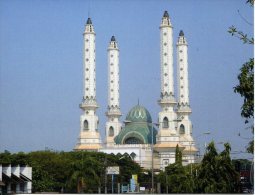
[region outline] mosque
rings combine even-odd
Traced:
[[[173,29],[168,12],[164,11],[160,26],[160,54],[161,86],[160,99],[157,101],[162,110],[158,114],[158,124],[153,123],[151,116],[147,109],[138,104],[131,109],[122,123],[120,120],[121,114],[119,98],[119,50],[116,38],[112,36],[107,50],[108,54],[108,105],[106,115],[108,119],[105,125],[106,137],[102,142],[98,127],[99,121],[96,111],[99,108],[96,100],[96,73],[95,71],[96,63],[95,40],[96,36],[91,18],[88,18],[83,35],[84,39],[83,62],[83,99],[80,108],[84,111],[80,117],[80,134],[78,138],[78,143],[73,150],[83,150],[117,154],[127,154],[142,167],[150,170],[153,164],[154,169],[162,170],[170,164],[175,162],[175,152],[177,144],[182,152],[183,158],[183,164],[195,163],[197,151],[192,134],[192,124],[190,118],[191,110],[189,100],[188,65],[188,46],[187,41],[182,30],[180,31],[176,46],[177,48],[177,83],[178,99],[176,100],[174,93],[173,50]]]

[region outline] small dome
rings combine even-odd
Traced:
[[[87,24],[92,24],[92,22],[91,18],[88,18],[87,20]]]
[[[169,18],[169,15],[167,11],[165,11],[163,17]]]
[[[112,36],[111,39],[111,41],[116,41],[115,36]]]
[[[142,106],[138,105],[134,107],[129,111],[129,113],[127,115],[126,119],[127,121],[136,122],[146,122],[151,123],[152,121],[151,115],[150,114],[147,109]]]
[[[126,123],[125,125],[119,133],[114,139],[115,143],[118,144],[149,144],[153,142],[154,144],[156,143],[156,139],[157,131],[152,123],[151,115],[149,113],[147,109],[142,106],[138,105],[137,105],[130,110],[126,117]]]

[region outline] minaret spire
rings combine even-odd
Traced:
[[[190,113],[191,115],[191,110],[189,100],[189,91],[188,70],[188,44],[183,31],[181,30],[179,34],[178,40],[176,45],[177,49],[177,67],[178,95],[178,99],[177,114],[178,118],[182,118],[182,121],[179,122],[177,128],[178,133],[180,137],[180,140],[186,148],[192,148],[193,146],[194,150],[192,151],[184,151],[184,153],[182,154],[189,156],[189,161],[190,163],[194,163],[196,151],[197,151],[192,135],[192,123],[189,117]]]
[[[179,117],[183,117],[184,118],[181,124],[182,125],[182,129],[185,129],[185,132],[179,131],[180,135],[184,135],[183,134],[192,136],[191,135],[192,131],[192,125],[189,116],[191,114],[191,110],[189,100],[189,91],[188,70],[188,44],[186,39],[184,36],[184,32],[181,30],[179,34],[178,40],[176,45],[177,47],[177,71],[178,91],[178,108],[177,112]]]
[[[174,99],[174,83],[173,76],[174,78],[173,69],[173,28],[170,21],[169,15],[167,11],[165,11],[161,21],[160,30],[161,48],[160,52],[161,58],[161,100],[165,100],[167,99],[172,101],[172,102],[176,101]]]
[[[179,35],[177,43],[177,70],[178,90],[178,104],[179,108],[185,108],[183,107],[189,108],[189,91],[188,72],[188,45],[185,37],[184,36],[184,32],[181,30],[179,34]]]
[[[114,138],[119,132],[121,128],[121,124],[119,121],[119,119],[121,115],[120,109],[119,94],[119,50],[117,42],[115,36],[112,36],[108,47],[108,100],[108,109],[106,113],[108,120],[106,124],[106,140],[107,146],[110,146],[114,144]]]
[[[96,62],[95,43],[95,39],[96,35],[94,29],[91,18],[88,18],[85,26],[85,30],[83,34],[84,41],[83,60],[83,100],[79,107],[84,111],[80,118],[80,125],[81,127],[80,132],[79,141],[75,149],[78,150],[98,150],[101,146],[101,141],[99,132],[98,127],[99,122],[98,117],[96,114],[96,110],[98,106],[96,99]]]
[[[174,112],[174,108],[176,104],[175,98],[174,95],[174,83],[173,76],[174,78],[173,69],[173,28],[171,24],[169,15],[167,11],[165,11],[162,18],[160,28],[160,48],[161,70],[161,98],[159,101],[160,107],[161,105],[162,110],[159,114],[159,120],[160,126],[159,130],[167,130],[168,132],[173,131],[175,131],[175,123],[173,122],[176,118],[176,113]],[[163,127],[163,121],[168,121],[167,126]]]
[[[179,137],[176,130],[177,126],[176,118],[177,120],[177,115],[175,111],[176,103],[174,95],[174,83],[173,76],[174,78],[173,69],[173,28],[171,24],[169,15],[167,11],[165,11],[162,18],[160,28],[160,48],[161,70],[161,98],[159,101],[159,105],[161,106],[161,110],[159,113],[159,130],[157,136],[157,143],[155,146],[155,150],[162,151],[162,147],[164,147],[170,143],[172,143],[175,148],[178,143],[179,145]],[[163,159],[160,166],[165,167],[171,162],[169,157],[167,164]],[[172,150],[171,145],[169,149]],[[163,154],[158,154],[161,155]]]

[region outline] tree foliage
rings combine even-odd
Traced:
[[[244,99],[243,104],[241,108],[241,116],[245,118],[245,123],[248,123],[250,118],[251,120],[252,126],[251,124],[252,133],[254,133],[254,127],[253,123],[254,115],[254,58],[250,58],[249,61],[245,62],[242,66],[239,73],[238,78],[239,84],[238,84],[234,87],[234,91],[235,93],[239,93]],[[232,25],[229,29],[228,31],[232,36],[236,36],[237,37],[245,44],[250,44],[254,45],[254,39],[253,37],[249,37],[247,34],[242,31],[237,29],[236,27]],[[248,152],[253,154],[254,152],[254,140],[253,140],[249,142],[247,149]],[[254,5],[254,0],[247,0],[246,3],[249,4],[252,8]],[[252,24],[248,22],[244,19],[246,23],[247,23],[252,26]]]
[[[176,146],[175,157],[175,163],[169,165],[165,168],[165,172],[161,172],[158,177],[158,179],[161,183],[164,189],[169,188],[168,192],[171,193],[193,193],[194,191],[194,183],[189,172],[185,171],[188,170],[183,166],[182,165],[182,153],[180,150],[178,145]]]
[[[179,148],[179,146],[177,143],[175,154],[175,163],[180,164],[182,164],[182,153]]]
[[[227,142],[224,146],[225,148],[219,155],[216,149],[213,142],[212,142],[208,145],[206,153],[199,168],[198,169],[198,174],[196,177],[196,191],[200,193],[231,193],[239,191],[236,187],[238,186],[238,174],[235,170],[235,168],[232,163],[230,157],[230,152],[231,148],[229,144]]]
[[[194,191],[194,183],[189,173],[185,172],[185,169],[181,164],[177,163],[173,163],[175,164],[171,164],[165,168],[165,169],[167,176],[167,181],[170,193],[193,193]]]
[[[166,191],[168,185],[168,192],[171,193],[231,193],[238,192],[239,180],[239,176],[237,171],[236,173],[235,167],[232,163],[230,156],[231,147],[227,142],[224,146],[225,148],[222,152],[218,153],[215,147],[213,141],[208,145],[206,153],[204,156],[201,164],[191,164],[184,166],[180,163],[178,159],[178,155],[176,155],[176,162],[173,164],[171,164],[165,168],[165,172],[159,172],[158,179],[161,183],[165,193]],[[179,147],[176,147],[176,153],[179,153]],[[191,176],[191,168],[193,171]]]
[[[255,117],[254,116],[254,58],[251,58],[249,61],[244,64],[243,65],[240,70],[240,74],[238,76],[239,84],[233,88],[235,93],[239,93],[244,99],[244,101],[242,107],[241,116],[245,118],[246,118],[246,124],[248,121],[247,119]]]
[[[238,30],[237,29],[236,27],[232,25],[231,28],[230,26],[228,32],[233,36],[235,36],[241,40],[244,44],[248,43],[246,44],[254,44],[254,38],[252,37],[247,37],[249,36],[242,31]]]
[[[62,191],[68,193],[98,193],[98,187],[104,188],[105,179],[105,171],[107,166],[120,166],[121,175],[116,178],[118,182],[128,182],[133,173],[140,174],[141,170],[140,166],[127,156],[117,155],[112,155],[96,152],[55,152],[47,150],[45,151],[38,151],[27,153],[22,153],[12,154],[8,152],[0,153],[0,164],[13,164],[28,165],[32,167],[33,187],[33,192],[60,192]]]

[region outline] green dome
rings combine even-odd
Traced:
[[[127,113],[126,121],[137,122],[146,122],[151,123],[152,121],[151,116],[147,109],[142,106],[138,105],[134,107],[129,111],[128,115]]]
[[[142,106],[138,105],[137,105],[130,110],[126,117],[126,120],[125,125],[119,133],[114,139],[116,144],[148,144],[152,143],[152,138],[154,145],[156,142],[156,138],[157,130],[153,127],[151,116],[147,109]]]

